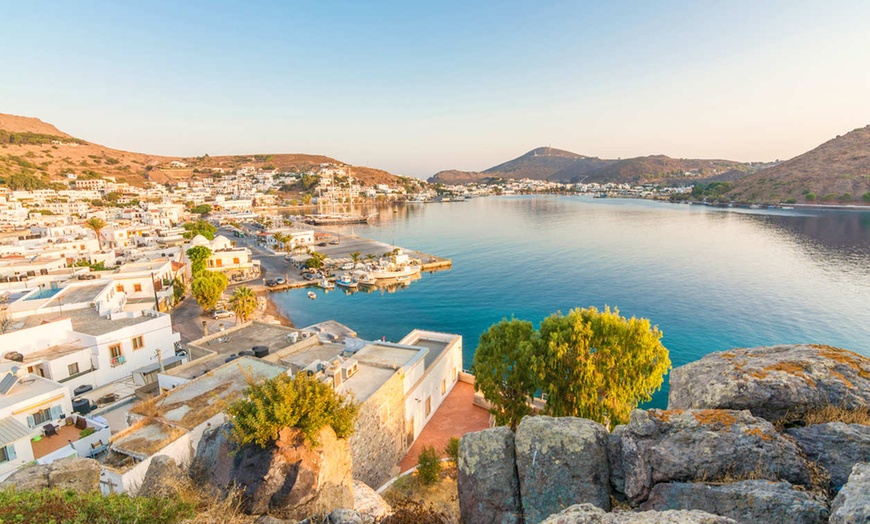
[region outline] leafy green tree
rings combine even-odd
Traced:
[[[426,486],[436,484],[440,478],[441,466],[440,458],[433,446],[424,446],[418,457],[418,465],[416,471],[417,478],[422,485]]]
[[[817,197],[816,193],[810,192],[805,195],[805,199],[808,201],[815,201]]]
[[[206,311],[213,310],[228,285],[227,277],[221,272],[202,271],[198,276],[194,278],[191,287],[191,291],[198,304]]]
[[[206,267],[206,262],[212,254],[211,249],[205,246],[196,246],[187,250],[186,254],[191,263],[191,274],[192,278],[196,278]]]
[[[445,446],[445,454],[450,458],[451,466],[455,468],[458,467],[458,458],[460,438],[454,436],[450,438]]]
[[[95,232],[96,237],[98,241],[99,250],[102,251],[102,242],[100,233],[102,229],[107,226],[107,222],[101,218],[96,216],[93,216],[87,220],[84,225],[86,228],[90,229]]]
[[[174,304],[178,304],[184,296],[186,291],[186,286],[183,280],[176,277],[171,282],[173,293]]]
[[[540,340],[541,350],[537,367],[542,379],[542,389],[548,396],[545,413],[554,416],[573,416],[591,419],[612,426],[627,422],[630,411],[641,402],[650,400],[651,394],[661,387],[665,373],[671,368],[668,351],[661,343],[662,332],[656,327],[652,327],[648,319],[626,318],[619,315],[618,309],[599,311],[593,307],[583,309],[574,309],[566,315],[556,313],[545,319],[540,326]]]
[[[241,286],[233,292],[230,301],[230,309],[234,312],[236,319],[242,322],[246,322],[257,309],[257,298],[253,291],[246,286]]]
[[[327,257],[326,255],[310,249],[308,253],[311,257],[305,262],[306,268],[317,269],[322,268]]]
[[[233,425],[231,437],[240,447],[253,443],[263,448],[276,439],[283,428],[298,428],[310,444],[317,445],[316,436],[322,428],[330,425],[339,438],[347,438],[352,434],[359,407],[352,399],[335,391],[333,387],[303,373],[297,373],[293,378],[283,373],[267,380],[255,381],[248,376],[248,386],[242,398],[230,404],[227,410]]]
[[[482,334],[476,351],[471,369],[475,377],[474,389],[480,391],[491,405],[490,413],[495,417],[496,424],[509,426],[514,431],[522,418],[532,412],[529,401],[540,386],[540,378],[536,371],[537,347],[534,327],[531,322],[514,319],[510,320],[504,319],[498,323],[493,325]]]
[[[194,222],[187,222],[182,226],[185,230],[183,237],[187,239],[191,239],[198,235],[201,235],[209,240],[213,240],[217,230],[212,224],[204,220],[198,220]]]
[[[212,211],[212,206],[211,206],[207,204],[201,204],[196,206],[191,209],[191,212],[201,215],[203,215],[207,214]]]

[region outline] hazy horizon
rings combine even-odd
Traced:
[[[0,112],[37,117],[68,133],[112,148],[172,156],[268,153],[310,153],[424,178],[444,169],[483,170],[543,145],[607,159],[663,154],[673,157],[765,161],[792,158],[834,137],[870,123],[870,69],[869,2],[830,3],[777,1],[760,3],[620,2],[608,3],[443,2],[431,5],[386,1],[375,5],[341,2],[311,4],[266,2],[238,5],[203,2],[120,5],[55,4],[38,9],[24,3],[5,5],[0,27],[3,49]]]

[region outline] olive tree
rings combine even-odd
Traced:
[[[197,303],[201,306],[203,310],[208,311],[214,308],[227,287],[228,283],[227,277],[223,273],[207,271],[203,271],[191,282],[191,291]]]
[[[540,378],[536,371],[538,345],[535,339],[535,331],[531,322],[514,319],[504,319],[489,328],[481,335],[472,366],[472,372],[475,376],[474,390],[480,391],[491,405],[490,411],[498,425],[508,425],[514,431],[521,418],[533,412],[529,402],[539,386]]]
[[[603,312],[592,307],[584,309],[574,309],[566,315],[555,313],[544,320],[540,327],[540,354],[537,367],[542,380],[542,391],[547,394],[546,414],[553,416],[571,416],[591,419],[612,426],[628,422],[629,412],[640,403],[651,399],[652,393],[659,389],[671,364],[667,350],[661,343],[662,332],[647,319],[627,318],[620,316],[618,309],[605,308]]]

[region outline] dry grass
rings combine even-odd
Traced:
[[[387,519],[387,523],[413,522],[413,520],[403,520],[403,514],[410,518],[416,514],[424,514],[433,515],[432,520],[426,521],[441,524],[458,524],[460,520],[459,515],[458,492],[455,468],[445,468],[441,473],[439,482],[429,486],[425,486],[420,483],[415,474],[405,476],[396,481],[383,495],[384,499],[393,507],[396,514],[394,520]]]
[[[242,510],[241,492],[232,490],[226,497],[215,489],[194,481],[187,476],[163,478],[162,495],[166,496],[174,494],[180,499],[193,505],[196,513],[194,517],[186,522],[190,524],[251,524],[256,520],[256,516],[246,515]]]
[[[870,426],[870,407],[864,407],[852,409],[828,405],[805,412],[800,414],[791,412],[787,413],[783,418],[774,423],[775,428],[781,432],[785,429],[790,427],[803,426],[836,422],[842,422],[848,424],[858,424]]]

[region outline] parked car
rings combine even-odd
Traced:
[[[214,319],[218,319],[231,317],[234,316],[234,313],[230,311],[222,309],[219,309],[214,311],[212,315]]]
[[[265,281],[265,285],[269,287],[272,287],[276,285],[276,283],[274,279],[268,279]]]
[[[339,244],[339,240],[335,239],[329,242],[329,244],[333,245],[337,245]]]
[[[275,279],[275,284],[278,285],[283,285],[287,283],[285,279],[283,277],[279,277]]]
[[[305,280],[312,280],[316,278],[316,275],[313,273],[306,273],[302,275]]]
[[[317,245],[321,247],[325,247],[329,244],[326,242],[321,242],[317,244]]]

